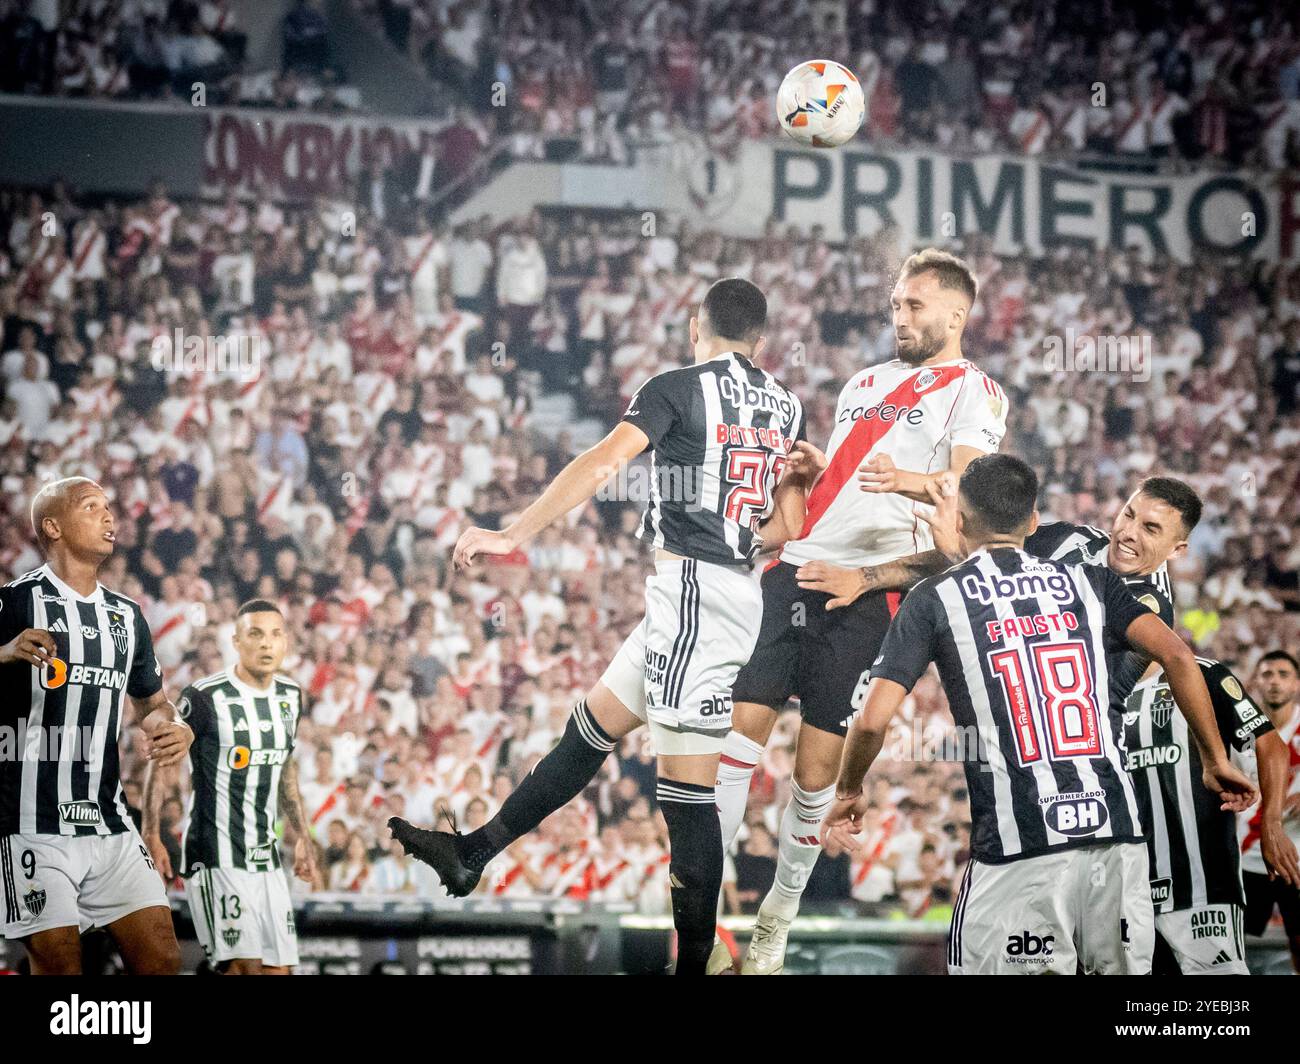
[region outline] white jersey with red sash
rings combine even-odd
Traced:
[[[847,567],[862,567],[929,550],[933,544],[928,527],[914,515],[914,502],[896,493],[863,493],[856,474],[863,462],[877,454],[889,455],[897,468],[923,474],[949,469],[952,447],[963,445],[988,453],[996,451],[1006,431],[1007,399],[1001,388],[969,361],[960,360],[921,367],[894,360],[861,371],[848,381],[839,398],[835,424],[827,450],[829,465],[809,493],[807,514],[801,535],[785,545],[780,559],[797,566],[816,559]]]
[[[1268,871],[1260,849],[1261,815],[1261,805],[1257,805],[1246,812],[1238,815],[1238,837],[1242,848],[1241,867],[1243,871],[1266,875]],[[1287,745],[1289,750],[1289,776],[1284,806],[1300,795],[1300,703],[1293,704],[1290,719],[1275,728],[1279,736]],[[1293,843],[1300,847],[1300,814],[1293,812],[1283,820],[1284,829]]]

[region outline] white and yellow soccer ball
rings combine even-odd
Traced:
[[[798,142],[817,147],[834,147],[844,144],[854,136],[863,122],[865,111],[864,93],[856,76],[846,66],[830,60],[813,60],[798,64],[785,77],[777,93],[776,106],[778,120],[785,133]]]

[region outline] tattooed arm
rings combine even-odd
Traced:
[[[294,837],[294,871],[298,877],[312,885],[313,889],[320,889],[321,885],[310,829],[298,783],[298,767],[295,759],[291,757],[287,762],[281,775],[278,798],[281,812]]]

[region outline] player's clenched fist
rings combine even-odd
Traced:
[[[26,629],[11,641],[0,648],[0,664],[23,662],[39,666],[45,666],[53,659],[57,652],[57,647],[54,639],[50,632],[38,629]]]
[[[1243,812],[1252,807],[1259,799],[1259,794],[1249,779],[1226,759],[1216,764],[1207,763],[1203,767],[1202,783],[1221,798],[1222,803],[1220,808],[1238,813]]]
[[[478,554],[495,555],[503,555],[511,553],[517,546],[505,533],[471,526],[460,536],[453,551],[453,563],[457,569],[471,567],[474,559]]]
[[[860,790],[855,794],[841,797],[837,796],[823,823],[820,839],[824,848],[832,832],[840,836],[860,834],[863,826],[863,819],[869,803],[867,796]]]
[[[194,739],[193,730],[186,724],[179,721],[161,721],[147,732],[148,748],[147,757],[162,767],[168,767],[178,763],[186,757]]]
[[[797,441],[787,457],[784,475],[802,477],[810,486],[826,468],[829,460],[822,451],[806,440]]]

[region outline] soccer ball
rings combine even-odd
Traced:
[[[776,104],[777,117],[783,130],[796,141],[816,147],[834,147],[844,144],[856,134],[864,118],[865,106],[863,90],[857,78],[847,67],[830,60],[814,60],[799,64],[786,75],[777,93]]]

